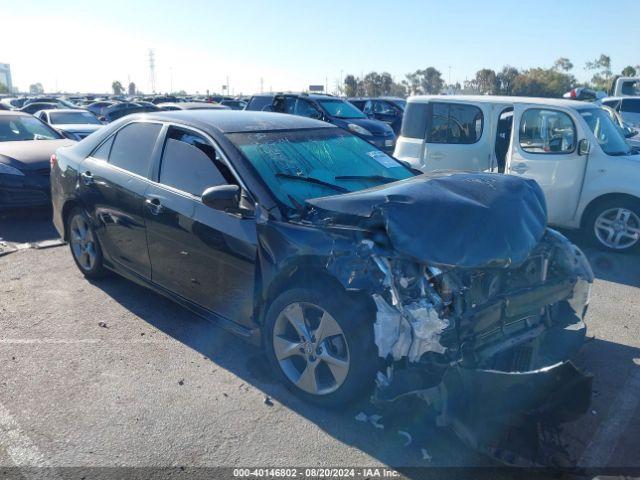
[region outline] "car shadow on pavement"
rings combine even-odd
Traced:
[[[52,212],[51,208],[34,208],[32,209],[25,209],[0,211],[0,241],[11,243],[32,243],[59,238],[59,235],[52,223]]]
[[[390,410],[379,412],[368,402],[368,395],[356,403],[336,410],[325,410],[298,399],[277,381],[265,356],[260,349],[223,330],[155,293],[119,277],[115,276],[92,283],[130,311],[155,328],[201,354],[219,367],[225,369],[265,395],[265,402],[256,408],[279,408],[278,403],[302,416],[339,441],[362,451],[386,465],[401,471],[410,478],[424,478],[425,470],[414,470],[413,467],[453,466],[458,467],[486,467],[499,466],[493,460],[465,446],[451,431],[435,427],[421,401]],[[640,368],[634,361],[640,357],[640,349],[601,340],[594,339],[587,343],[577,360],[578,366],[596,375],[593,412],[568,427],[571,458],[578,460],[600,426],[607,418],[607,409],[616,399],[634,368]],[[361,411],[369,415],[376,413],[382,414],[378,427],[371,421],[359,421],[355,419]],[[626,433],[627,438],[637,438],[640,433],[640,422],[635,421],[632,428],[636,431]],[[626,392],[638,396],[640,392]],[[441,474],[449,472],[435,469]],[[616,371],[611,373],[613,364]]]

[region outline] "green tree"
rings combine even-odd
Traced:
[[[518,69],[512,66],[506,65],[502,69],[497,75],[498,90],[500,94],[507,95],[512,95],[513,88],[514,82],[520,73]]]
[[[516,95],[544,97],[560,97],[576,85],[577,81],[573,75],[558,71],[553,68],[548,69],[542,68],[533,68],[521,73],[514,81],[512,94]]]
[[[475,79],[475,83],[478,90],[480,94],[485,94],[492,95],[497,93],[499,88],[497,76],[495,72],[491,69],[485,69],[487,68],[479,70],[476,74]]]
[[[553,70],[568,72],[573,69],[574,65],[573,64],[568,58],[564,57],[559,57],[554,63]]]
[[[358,81],[356,77],[351,74],[347,74],[344,79],[344,92],[345,96],[349,97],[353,97],[357,95],[358,91]]]
[[[625,67],[621,72],[622,76],[632,77],[636,76],[637,72],[635,67],[634,69],[634,67],[629,65],[630,66]]]
[[[605,54],[601,54],[600,57],[591,62],[587,62],[585,66],[586,70],[594,72],[590,82],[592,87],[599,90],[608,90],[612,75],[611,66],[611,58]]]
[[[365,95],[375,97],[382,95],[382,83],[380,74],[374,71],[366,74],[363,80]]]
[[[128,94],[131,95],[135,95],[136,93],[136,85],[134,82],[130,82],[128,86]]]
[[[114,95],[120,95],[124,92],[124,88],[121,83],[121,82],[116,80],[112,82],[112,86],[111,86],[114,93]]]
[[[29,86],[29,90],[30,94],[37,95],[44,93],[44,89],[41,83],[37,82],[38,83],[32,84]]]
[[[9,93],[8,87],[3,83],[0,83],[0,93]]]
[[[428,67],[425,69],[416,71],[406,75],[406,81],[404,84],[407,88],[410,94],[437,94],[441,92],[444,85],[444,81],[440,71],[433,67]]]

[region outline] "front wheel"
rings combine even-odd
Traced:
[[[343,291],[332,291],[324,287],[313,288],[297,288],[286,291],[278,296],[269,307],[265,323],[265,350],[272,366],[288,388],[304,399],[322,406],[330,407],[345,403],[367,392],[373,383],[377,362],[373,337],[372,320],[366,310]]]
[[[609,200],[601,204],[590,213],[585,223],[585,233],[595,245],[604,250],[619,252],[627,252],[637,250],[640,246],[640,202],[622,198]]]
[[[106,275],[106,270],[103,265],[103,257],[101,248],[94,230],[89,219],[82,209],[76,208],[70,212],[68,218],[67,229],[70,248],[73,258],[77,266],[84,275],[89,278],[98,278]]]

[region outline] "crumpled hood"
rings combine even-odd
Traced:
[[[60,147],[72,145],[75,141],[66,139],[61,139],[57,140],[43,140],[21,141],[0,142],[0,162],[8,164],[17,168],[26,170],[43,168],[49,166],[50,158],[53,153]]]
[[[385,228],[394,249],[419,261],[434,264],[473,268],[517,264],[525,260],[541,239],[546,227],[547,215],[543,192],[535,181],[502,174],[432,173],[362,191],[308,200],[307,203],[318,209],[320,218],[340,217],[340,223],[351,223],[369,228]]]

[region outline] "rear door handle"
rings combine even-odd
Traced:
[[[149,198],[145,200],[145,204],[149,210],[153,215],[157,215],[162,212],[164,208],[157,197],[152,197],[154,198]]]
[[[80,175],[85,185],[91,185],[94,181],[93,177],[90,171],[87,171],[80,174]]]
[[[517,173],[522,174],[529,170],[528,166],[525,164],[523,162],[512,167],[512,170],[516,172]]]

